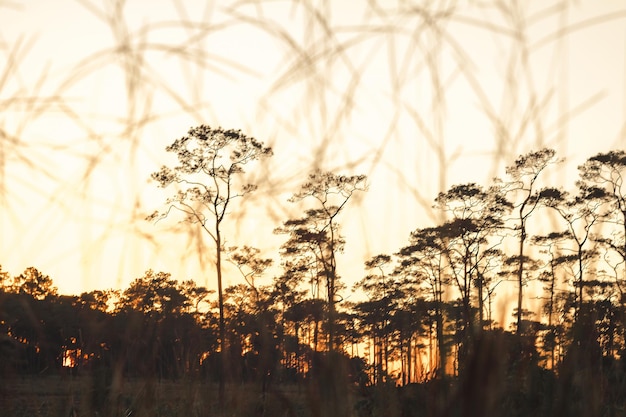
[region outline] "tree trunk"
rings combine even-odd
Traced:
[[[484,328],[484,304],[483,300],[484,282],[483,277],[481,273],[477,271],[477,288],[479,316],[479,325],[478,332],[482,332]]]
[[[216,264],[217,274],[218,294],[219,316],[219,346],[221,354],[220,373],[219,383],[218,400],[220,410],[223,414],[225,405],[225,389],[226,377],[228,370],[228,357],[225,339],[225,328],[224,305],[222,279],[221,256],[221,237],[219,227],[219,222],[216,222],[216,229],[215,238],[216,248]]]
[[[517,274],[518,288],[517,313],[517,324],[516,333],[518,336],[521,334],[523,305],[523,282],[524,260],[524,245],[526,237],[526,233],[524,221],[522,219],[521,226],[521,232],[519,250],[519,265]]]

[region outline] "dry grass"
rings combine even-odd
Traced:
[[[49,256],[64,260],[79,254],[84,277],[97,276],[103,265],[100,254],[107,249],[118,268],[116,282],[83,282],[83,287],[124,286],[129,270],[146,270],[146,264],[183,262],[210,271],[212,267],[203,235],[189,224],[172,224],[170,231],[147,224],[142,219],[155,207],[144,191],[146,175],[158,166],[162,147],[195,123],[221,124],[228,118],[221,108],[238,111],[210,93],[220,85],[232,85],[234,94],[241,94],[236,85],[254,85],[257,90],[242,98],[237,127],[275,147],[276,157],[253,176],[262,185],[257,197],[244,206],[230,230],[231,241],[248,240],[254,247],[265,240],[247,235],[247,213],[267,221],[267,234],[290,214],[285,199],[315,167],[368,174],[377,197],[362,197],[366,204],[353,208],[353,220],[346,220],[346,231],[360,236],[365,248],[348,248],[348,256],[362,257],[399,246],[393,236],[441,216],[431,208],[433,196],[458,181],[460,166],[486,155],[491,160],[472,181],[488,180],[521,153],[547,145],[567,156],[571,124],[607,96],[599,90],[574,103],[569,98],[568,38],[626,18],[625,10],[570,20],[578,5],[560,0],[541,8],[529,2],[356,2],[348,12],[331,1],[245,1],[197,3],[197,9],[179,0],[162,3],[175,13],[169,18],[137,19],[134,1],[80,0],[77,6],[95,30],[109,32],[109,45],[96,47],[85,56],[71,56],[61,75],[45,64],[38,68],[30,65],[38,34],[27,27],[16,42],[5,41],[0,30],[0,53],[5,57],[0,69],[0,109],[11,117],[0,121],[0,192],[5,221],[27,227],[27,220],[20,213],[32,193],[38,196],[37,207],[49,207],[36,225],[37,239],[55,241],[67,219],[81,218],[76,234],[80,243]],[[122,75],[111,80],[119,101],[105,110],[89,111],[84,108],[87,96],[78,96],[94,77],[109,77],[111,70]],[[217,47],[232,38],[244,43],[243,29],[266,47],[266,53],[247,57]],[[481,132],[492,132],[488,137],[459,136],[459,126],[468,122],[459,118],[459,88],[464,91],[462,112],[470,112]],[[381,241],[382,230],[375,220],[381,210],[406,219],[403,225],[392,225],[393,235]],[[485,43],[502,52],[495,65],[478,60]],[[102,180],[117,171],[125,178],[112,184],[116,191],[103,199]],[[186,235],[185,250],[171,255],[168,242]],[[69,134],[58,131],[40,132],[52,116]],[[0,11],[20,14],[20,1],[0,4]],[[58,169],[57,160],[76,167],[70,175]],[[363,117],[377,119],[376,127],[363,127]],[[547,67],[536,55],[553,57]],[[35,235],[25,234],[25,241],[34,245]]]
[[[146,207],[145,179],[158,163],[163,145],[195,123],[221,124],[220,99],[205,93],[221,83],[244,84],[257,79],[261,91],[238,127],[277,149],[277,164],[264,166],[252,180],[261,180],[260,197],[238,213],[238,224],[246,225],[246,210],[268,221],[267,233],[290,213],[283,201],[309,170],[317,167],[369,174],[379,204],[369,212],[365,208],[347,224],[348,241],[363,241],[365,254],[381,252],[381,241],[392,249],[400,246],[390,229],[406,234],[411,229],[439,219],[431,208],[433,196],[458,178],[458,166],[485,154],[490,158],[481,175],[489,179],[527,148],[555,147],[564,155],[569,154],[572,123],[600,104],[606,93],[596,90],[573,103],[571,97],[568,39],[576,34],[626,19],[626,9],[572,21],[570,17],[579,2],[556,0],[539,8],[527,1],[359,1],[342,19],[328,0],[206,2],[192,11],[183,0],[166,2],[176,13],[166,19],[139,24],[129,11],[138,1],[110,0],[78,0],[81,9],[88,12],[94,28],[110,32],[110,43],[83,56],[72,56],[69,70],[51,72],[44,56],[36,68],[31,67],[32,50],[38,40],[35,28],[28,28],[15,40],[8,41],[0,24],[0,109],[5,116],[0,117],[0,209],[3,224],[24,232],[22,236],[0,233],[0,244],[10,252],[1,254],[0,264],[44,242],[59,242],[58,236],[68,236],[64,226],[79,217],[80,225],[72,236],[78,242],[42,260],[79,258],[84,288],[103,287],[96,277],[107,263],[118,267],[107,270],[119,288],[134,277],[127,275],[143,259],[140,272],[159,263],[199,265],[198,270],[213,271],[203,235],[190,224],[177,224],[165,231],[142,221],[154,206]],[[83,415],[90,415],[93,380],[67,377],[14,379],[3,382],[2,409],[15,416],[65,415],[74,402]],[[214,408],[213,387],[196,383],[142,382],[126,382],[112,406],[111,415],[122,415],[130,407],[139,405],[134,415],[210,415]],[[111,67],[123,74],[115,86],[121,100],[104,113],[84,110],[85,97],[75,97],[89,77],[106,77]],[[467,107],[491,134],[480,148],[457,141],[458,110],[454,102],[459,84],[466,91]],[[241,61],[211,49],[239,33],[243,27],[273,47],[263,56]],[[291,392],[286,398],[270,394],[264,415],[308,415],[313,406]],[[250,389],[236,390],[232,397],[233,415],[254,415],[258,410],[258,393]],[[475,60],[480,43],[468,42],[467,31],[502,52],[495,66]],[[116,193],[102,197],[102,179],[119,169],[124,177],[112,183]],[[381,118],[374,132],[360,126],[362,114]],[[0,2],[0,13],[19,13],[20,1]],[[398,227],[378,219],[381,210],[403,220]],[[43,130],[51,116],[70,133]],[[622,147],[626,130],[613,137],[597,139]],[[260,58],[269,60],[270,73],[261,75],[256,67]],[[171,240],[182,238],[182,251],[171,254]],[[536,54],[552,56],[549,66],[537,64]],[[246,231],[233,226],[231,236],[246,237]],[[68,175],[58,168],[67,164],[77,167]],[[26,218],[22,213],[31,206],[39,209]],[[361,253],[348,252],[359,265]],[[477,141],[469,132],[462,140]],[[405,204],[417,210],[400,211]],[[496,78],[483,75],[492,69]]]
[[[115,394],[111,393],[111,386],[102,386],[95,377],[46,376],[34,377],[24,377],[4,379],[0,397],[0,408],[5,416],[19,417],[26,416],[72,416],[72,411],[78,416],[140,416],[163,417],[186,416],[206,416],[219,415],[217,392],[218,388],[217,384],[194,381],[158,381],[149,379],[127,380],[121,384]],[[241,416],[305,417],[316,416],[311,411],[320,405],[319,400],[304,387],[282,386],[274,388],[263,395],[258,384],[240,384],[228,387],[226,394],[227,401],[225,415],[236,417]],[[352,404],[351,398],[345,398],[348,404]]]

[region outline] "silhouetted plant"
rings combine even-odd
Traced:
[[[238,131],[200,125],[189,130],[188,135],[174,141],[166,150],[175,154],[179,164],[171,168],[164,166],[157,172],[152,174],[152,178],[163,188],[174,184],[178,189],[174,195],[166,200],[166,209],[161,212],[156,212],[148,219],[161,219],[168,216],[172,210],[179,211],[185,216],[185,220],[202,228],[211,238],[215,245],[219,314],[219,331],[220,349],[223,355],[228,351],[226,344],[222,267],[222,255],[223,249],[222,225],[232,201],[254,191],[257,187],[252,184],[241,184],[236,181],[245,173],[244,167],[250,163],[272,155],[272,150],[253,138],[249,137]],[[224,400],[224,380],[220,379],[220,402]],[[226,377],[226,367],[221,374]]]

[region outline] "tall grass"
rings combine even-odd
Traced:
[[[360,278],[362,261],[370,255],[396,249],[412,229],[433,223],[439,214],[431,208],[434,195],[456,182],[485,180],[496,175],[519,154],[548,145],[565,157],[622,146],[626,140],[624,62],[606,78],[584,77],[569,62],[581,62],[579,46],[601,32],[614,44],[587,46],[588,51],[606,48],[623,57],[626,7],[619,3],[494,1],[335,1],[323,0],[195,2],[165,1],[147,7],[138,0],[80,0],[60,3],[57,18],[73,22],[61,13],[76,13],[96,35],[91,48],[65,49],[62,43],[45,50],[36,46],[54,36],[31,25],[8,24],[17,21],[29,22],[37,7],[25,1],[0,1],[0,238],[0,264],[15,270],[35,263],[68,289],[120,287],[151,266],[212,284],[212,263],[204,236],[189,223],[152,226],[143,220],[162,196],[146,185],[146,177],[163,161],[163,146],[200,122],[240,129],[274,147],[276,156],[250,178],[261,186],[258,193],[236,213],[228,243],[259,245],[269,241],[268,255],[281,243],[270,232],[293,210],[284,202],[311,170],[318,167],[349,173],[366,173],[370,179],[370,191],[344,222],[348,245],[341,269],[346,280]],[[598,138],[579,135],[598,119]],[[570,181],[571,168],[558,174],[563,182]],[[90,34],[76,31],[71,36],[89,39]]]
[[[611,90],[619,79],[572,78],[569,59],[580,60],[575,42],[604,29],[617,44],[626,11],[618,5],[556,1],[549,4],[526,2],[353,2],[349,5],[325,1],[254,1],[187,3],[181,1],[163,2],[150,11],[129,0],[70,2],[62,24],[73,24],[70,12],[95,32],[93,48],[38,50],[36,44],[54,36],[27,25],[3,30],[2,53],[5,58],[0,77],[3,117],[0,165],[5,227],[11,231],[11,241],[36,217],[34,231],[20,236],[28,246],[44,240],[55,242],[69,229],[74,244],[39,263],[62,272],[55,260],[83,265],[83,287],[119,286],[153,262],[173,270],[181,260],[191,266],[181,272],[188,275],[212,268],[200,233],[188,225],[172,225],[172,230],[157,229],[142,221],[159,197],[145,185],[146,174],[161,163],[163,146],[195,124],[206,123],[238,128],[273,145],[277,156],[254,175],[262,187],[257,199],[244,206],[232,240],[255,244],[265,240],[246,234],[252,205],[266,235],[290,212],[285,200],[313,167],[369,174],[372,194],[345,224],[352,235],[360,234],[365,245],[348,245],[348,258],[359,260],[397,245],[395,236],[405,237],[407,230],[438,219],[431,207],[434,194],[464,180],[481,181],[502,173],[502,167],[527,150],[549,145],[567,157],[588,142],[571,130],[579,118],[594,117],[620,100]],[[25,19],[35,11],[25,2],[0,4],[5,19]],[[615,147],[624,136],[622,120],[610,120],[602,141]],[[172,253],[168,242],[186,235],[185,250]],[[398,215],[406,221],[390,225],[378,219]],[[106,266],[100,255],[104,250],[118,270]],[[581,82],[592,84],[580,94],[573,92]],[[99,277],[101,268],[118,278]],[[478,163],[482,169],[469,173],[467,168]],[[372,236],[389,235],[376,245]],[[21,207],[31,205],[33,210],[19,215]],[[77,28],[71,35],[89,38]]]

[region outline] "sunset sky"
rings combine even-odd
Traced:
[[[273,229],[298,212],[287,199],[316,167],[341,174],[368,174],[370,189],[348,206],[341,220],[348,243],[339,270],[349,284],[363,277],[363,262],[377,253],[393,253],[406,244],[410,230],[435,224],[439,216],[431,208],[437,193],[456,183],[476,182],[486,185],[520,154],[549,145],[568,162],[545,178],[555,184],[573,187],[577,166],[596,153],[626,147],[626,4],[621,0],[541,1],[298,1],[40,0],[0,2],[0,266],[15,275],[32,265],[51,277],[63,294],[95,289],[122,288],[150,268],[171,273],[174,279],[194,279],[203,285],[214,286],[211,242],[197,230],[172,218],[155,224],[145,220],[170,194],[149,181],[150,173],[172,160],[163,148],[198,123],[237,129],[273,147],[274,157],[249,169],[250,178],[260,186],[253,198],[238,201],[226,223],[227,246],[250,244],[278,262],[277,249],[285,237],[272,235]],[[231,270],[226,283],[236,284],[242,280]]]

